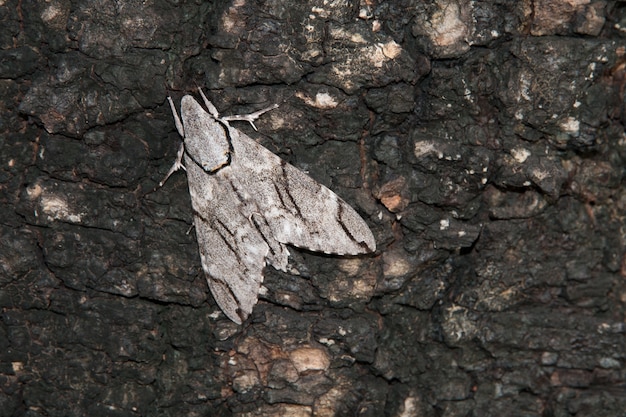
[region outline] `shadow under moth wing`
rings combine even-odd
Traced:
[[[176,112],[172,100],[168,97],[174,116],[177,129],[183,140],[176,161],[161,184],[177,169],[183,168],[187,171],[188,181],[201,260],[211,292],[223,312],[235,323],[240,324],[248,317],[258,300],[258,294],[263,278],[263,268],[267,262],[277,269],[286,271],[289,253],[286,244],[314,251],[342,255],[354,255],[373,252],[377,246],[369,227],[353,208],[334,193],[230,125],[230,120],[245,120],[251,122],[270,108],[245,116],[219,117],[217,111],[200,90],[209,113],[190,95],[183,96],[181,103],[182,122]],[[180,162],[184,155],[184,167]]]

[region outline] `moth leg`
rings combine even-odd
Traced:
[[[238,115],[228,116],[221,119],[221,120],[226,121],[248,121],[256,131],[257,129],[253,122],[266,112],[275,109],[279,105],[275,104],[266,108],[252,113],[247,115]],[[203,100],[205,105],[211,114],[216,120],[220,119],[219,113],[215,107],[207,98],[199,87],[199,92]]]
[[[220,120],[227,121],[245,121],[249,122],[254,129],[257,130],[256,126],[254,124],[254,120],[258,119],[261,115],[269,111],[277,108],[279,104],[276,104],[250,114],[244,115],[234,115],[225,117]]]
[[[163,186],[163,185],[170,176],[176,171],[180,169],[186,170],[185,166],[182,163],[182,159],[184,152],[184,143],[181,143],[177,153],[177,157],[174,163],[162,181],[159,182],[159,187]]]

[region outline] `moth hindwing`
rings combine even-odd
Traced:
[[[244,120],[251,123],[262,114],[276,106],[249,115],[220,118],[216,109],[200,90],[208,112],[189,94],[181,99],[181,114],[179,118],[172,100],[168,97],[177,129],[183,140],[177,159],[161,184],[175,171],[181,168],[186,169],[201,260],[211,292],[223,312],[233,321],[240,324],[248,317],[257,301],[265,264],[268,263],[278,270],[286,271],[289,254],[287,244],[313,251],[341,255],[357,255],[375,251],[376,245],[374,237],[368,226],[352,207],[330,190],[260,145],[248,136],[230,125],[231,120]]]

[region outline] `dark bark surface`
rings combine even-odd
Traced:
[[[545,416],[623,416],[626,409],[626,215],[625,168],[626,4],[602,1],[321,1],[245,1],[5,0],[0,9],[0,403],[0,416]],[[165,97],[193,93],[200,85],[223,115],[251,112],[275,103],[281,106],[257,121],[258,134],[242,123],[237,127],[339,194],[367,219],[379,245],[375,255],[346,259],[291,249],[294,274],[266,268],[263,294],[250,319],[240,327],[226,319],[210,296],[200,264],[185,173],[176,173],[162,188],[154,189],[174,161],[179,140]]]

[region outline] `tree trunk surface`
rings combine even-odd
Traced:
[[[5,0],[0,11],[0,322],[0,416],[395,416],[399,417],[532,416],[623,416],[626,409],[626,215],[625,166],[626,6],[623,2],[587,1],[344,0],[278,1],[53,0],[43,1]],[[186,174],[182,169],[158,186],[175,159],[181,142],[166,98],[170,95],[179,110],[181,97],[190,94],[200,101],[199,86],[222,115],[246,114],[276,104],[280,106],[257,119],[256,130],[243,121],[230,124],[339,195],[362,216],[376,237],[376,253],[345,257],[291,247],[287,273],[265,265],[259,301],[241,326],[225,317],[209,291],[202,266]]]

